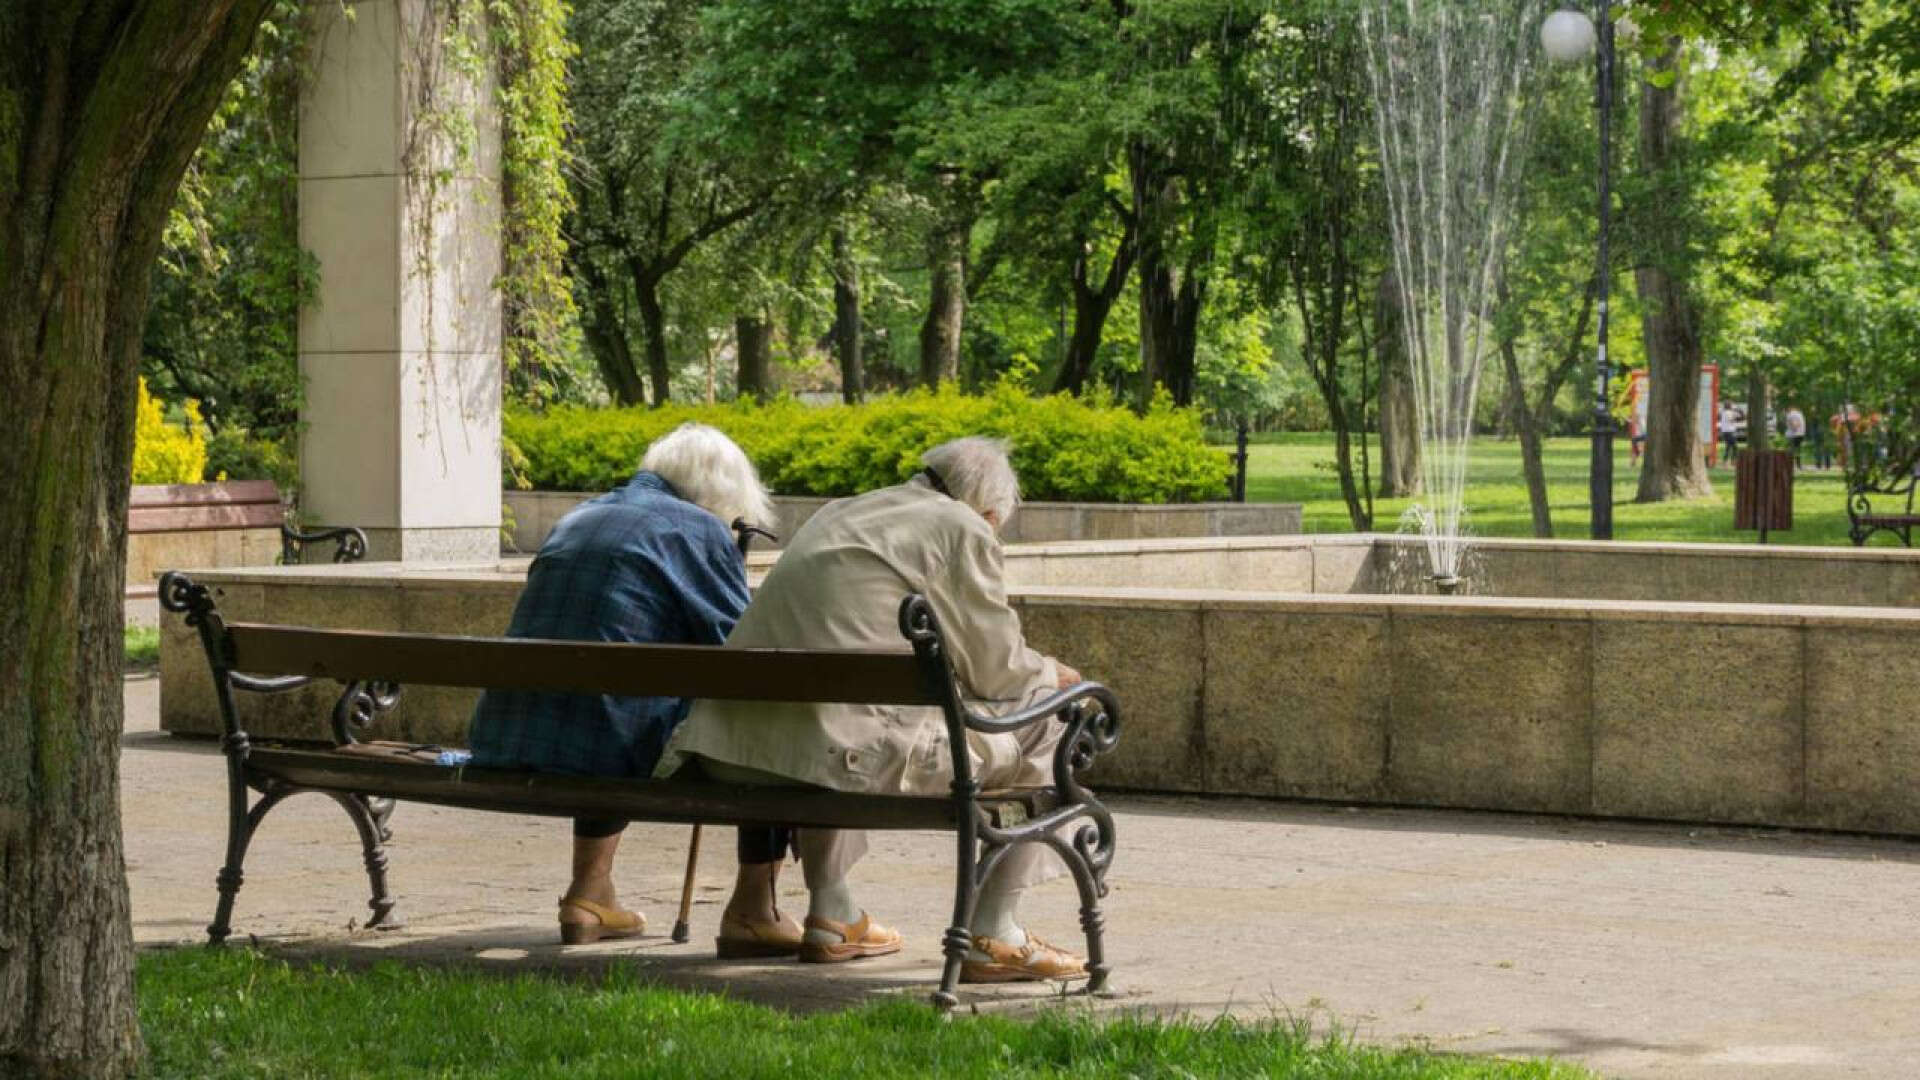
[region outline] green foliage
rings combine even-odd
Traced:
[[[1588,1073],[1549,1061],[1505,1061],[1358,1045],[1339,1032],[1317,1035],[1308,1021],[1163,1020],[1141,1015],[1099,1018],[1082,1009],[1045,1009],[1031,1022],[988,1014],[949,1023],[920,1000],[891,999],[856,1009],[795,1014],[716,996],[648,987],[623,966],[601,979],[518,975],[383,962],[361,971],[291,964],[242,949],[183,948],[142,954],[138,969],[140,1016],[155,1078],[352,1077],[432,1076],[541,1078],[662,1077],[944,1077],[971,1078],[1193,1076],[1258,1076],[1282,1080],[1341,1077],[1350,1080],[1577,1080]]]
[[[161,403],[149,394],[145,379],[141,377],[138,387],[135,440],[131,480],[135,484],[187,484],[201,482],[208,458],[203,424],[197,403],[190,400],[182,404],[184,423],[170,424],[165,418]]]
[[[753,458],[769,488],[780,494],[841,496],[901,482],[916,470],[920,453],[940,442],[972,433],[1008,437],[1025,496],[1029,499],[1153,503],[1196,501],[1222,497],[1228,468],[1223,452],[1206,447],[1198,412],[1174,408],[1163,395],[1142,416],[1105,401],[1055,396],[1035,399],[1010,382],[988,394],[969,397],[950,388],[935,392],[919,390],[854,406],[809,407],[787,398],[763,405],[673,406],[651,410],[559,408],[543,413],[509,410],[505,424],[506,437],[525,455],[525,475],[537,489],[603,491],[627,480],[650,441],[688,421],[706,422],[728,433]]]
[[[274,439],[257,437],[247,430],[231,425],[213,433],[207,442],[206,478],[210,480],[272,480],[284,493],[296,490],[299,478],[298,458],[290,436]]]
[[[297,359],[297,313],[315,294],[319,267],[298,242],[297,115],[301,81],[308,76],[304,6],[296,0],[275,0],[241,75],[229,87],[189,168],[169,217],[156,270],[141,367],[157,396],[175,407],[191,399],[201,403],[209,431],[207,476],[273,480],[289,491],[297,485],[296,441],[302,385]],[[572,47],[563,33],[568,9],[565,0],[455,0],[437,9],[464,56],[490,44],[496,62],[503,137],[503,272],[498,282],[505,303],[507,383],[517,400],[540,401],[578,387],[569,371],[577,337],[571,294],[562,265],[566,249],[561,224],[569,208],[564,141],[569,124],[564,65]],[[471,139],[470,119],[451,133]],[[467,40],[483,26],[486,40]]]
[[[577,315],[565,262],[567,254],[564,224],[575,203],[565,175],[571,160],[567,142],[573,115],[567,88],[567,63],[578,51],[566,32],[571,5],[565,0],[486,0],[489,32],[499,78],[496,100],[501,111],[503,204],[501,289],[506,321],[505,357],[509,390],[518,399],[535,404],[572,389],[570,357],[579,349]]]
[[[141,368],[155,395],[172,404],[196,399],[214,433],[233,425],[270,440],[290,436],[297,419],[302,390],[297,361],[296,320],[299,305],[310,299],[317,281],[316,264],[298,242],[297,101],[304,43],[301,5],[294,0],[276,0],[259,32],[255,52],[228,88],[183,179],[169,216],[153,278]]]

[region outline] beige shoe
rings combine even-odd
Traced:
[[[580,898],[562,897],[559,902],[561,911],[560,930],[564,944],[588,944],[604,939],[616,939],[638,936],[645,932],[646,920],[643,914],[615,907],[611,907]],[[568,921],[567,916],[569,909],[592,916],[596,921]]]
[[[836,963],[897,953],[902,949],[902,938],[896,931],[873,922],[870,916],[863,912],[859,921],[850,925],[810,914],[805,921],[805,929],[823,931],[839,936],[842,941],[834,943],[802,942],[798,951],[799,961],[809,963]]]
[[[974,936],[973,951],[962,963],[960,981],[964,983],[992,983],[1073,979],[1087,976],[1085,962],[1082,958],[1051,945],[1029,932],[1025,946],[1016,947],[1000,940],[983,936]],[[972,959],[975,953],[985,956],[984,960]]]
[[[717,955],[725,959],[783,957],[798,954],[803,942],[803,932],[800,924],[787,915],[781,915],[772,922],[756,922],[724,914],[719,935],[715,940]]]

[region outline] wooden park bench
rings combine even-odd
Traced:
[[[197,629],[209,662],[222,718],[228,774],[228,843],[209,940],[225,940],[249,844],[265,815],[289,796],[310,792],[329,796],[345,810],[358,830],[371,890],[372,926],[390,924],[395,903],[386,886],[388,825],[396,800],[551,817],[595,816],[675,823],[946,831],[957,834],[956,897],[951,926],[943,936],[944,970],[933,1003],[951,1009],[978,890],[1011,848],[1045,843],[1062,857],[1078,889],[1092,993],[1102,991],[1108,978],[1100,904],[1116,844],[1110,811],[1077,778],[1119,739],[1117,700],[1106,687],[1085,681],[1007,717],[979,716],[964,706],[931,605],[918,594],[903,597],[898,618],[908,652],[754,649],[489,638],[323,629],[223,621],[208,589],[178,572],[162,577],[160,603]],[[847,793],[808,787],[755,787],[706,781],[589,778],[369,756],[355,735],[397,705],[404,685],[768,701],[933,706],[944,713],[955,781],[946,797]],[[240,721],[235,692],[280,694],[319,679],[333,679],[344,686],[332,713],[333,747],[254,744]],[[972,775],[966,732],[1011,732],[1059,715],[1067,725],[1053,759],[1054,783],[1047,788],[983,791]]]
[[[1847,509],[1850,524],[1849,535],[1855,546],[1863,546],[1875,532],[1885,531],[1896,535],[1904,546],[1912,547],[1912,529],[1920,523],[1920,516],[1913,511],[1916,482],[1920,477],[1913,467],[1895,471],[1878,481],[1855,482],[1849,489]]]
[[[133,485],[129,505],[126,593],[128,600],[148,600],[156,595],[155,576],[164,569],[183,565],[218,567],[299,563],[308,545],[333,544],[331,559],[336,563],[361,561],[367,555],[367,537],[361,529],[348,527],[303,531],[290,524],[283,497],[272,481],[225,481],[216,483],[175,485]]]

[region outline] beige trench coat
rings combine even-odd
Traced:
[[[871,648],[910,651],[897,625],[900,600],[911,591],[925,594],[939,620],[962,693],[983,711],[1004,712],[1030,704],[1057,687],[1056,664],[1026,646],[1017,614],[1007,605],[1001,545],[992,528],[976,511],[915,479],[909,483],[830,503],[798,530],[727,640],[727,647]],[[944,719],[937,708],[699,700],[669,742],[655,775],[668,777],[694,756],[837,790],[876,793],[945,794],[952,774]],[[977,778],[991,786],[1040,786],[1051,782],[1048,762],[1058,731],[968,736]],[[1057,720],[1033,726],[1057,730]]]

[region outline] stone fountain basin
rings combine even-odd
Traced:
[[[1407,538],[1375,534],[1010,545],[1006,571],[1032,642],[1115,687],[1126,710],[1124,747],[1098,775],[1113,788],[1920,834],[1920,557],[1904,550],[1494,540],[1477,545],[1467,596],[1405,595],[1391,587],[1426,588],[1422,548]],[[505,627],[528,562],[516,559],[467,566],[367,565],[204,571],[229,619],[489,635]],[[162,628],[162,726],[183,735],[215,733],[218,716],[196,639],[171,615]],[[387,737],[460,744],[473,692],[421,687],[410,691]],[[257,735],[322,739],[332,694],[316,691],[244,703],[246,725]],[[778,553],[753,557],[762,571]]]

